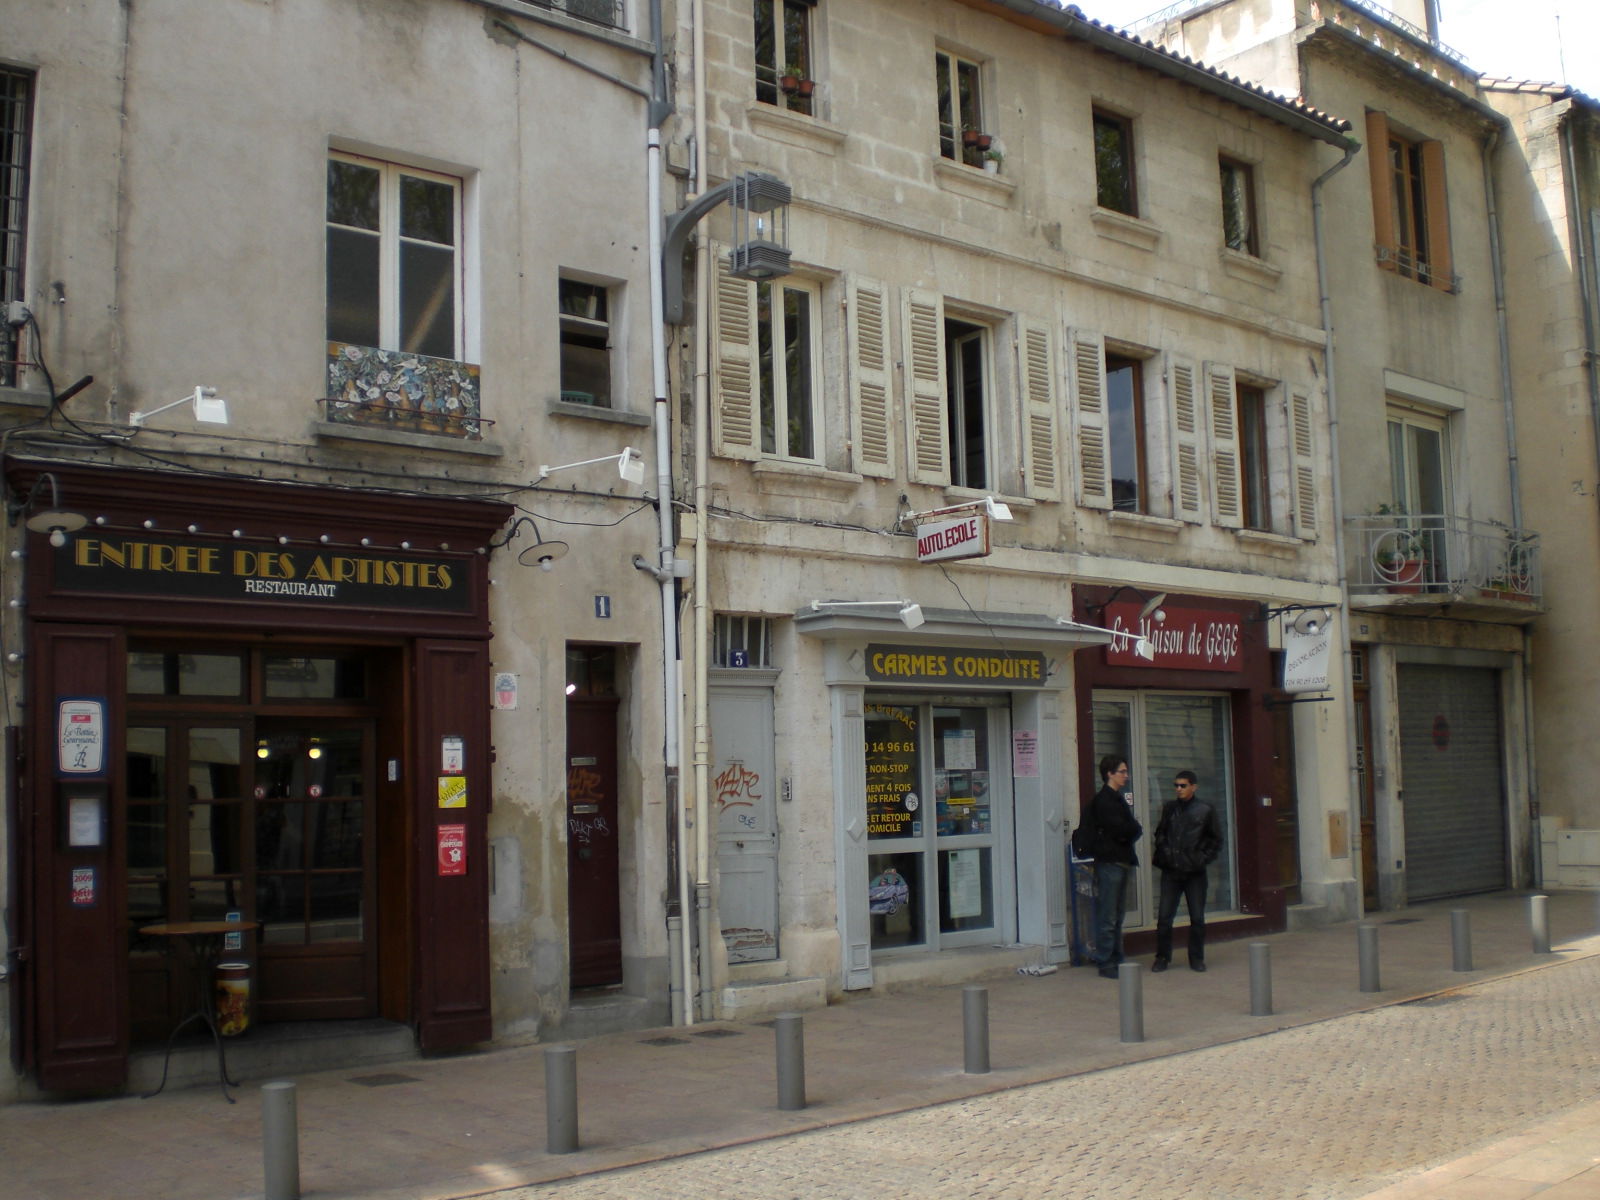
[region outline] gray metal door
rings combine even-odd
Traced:
[[[1397,669],[1407,898],[1413,902],[1507,887],[1505,804],[1497,671],[1490,669],[1400,663]]]
[[[717,822],[718,911],[729,963],[774,959],[777,955],[777,831],[775,803],[779,787],[774,761],[774,694],[771,684],[718,684],[709,689],[709,712],[714,755],[712,793]]]

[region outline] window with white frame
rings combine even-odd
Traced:
[[[612,375],[611,364],[612,342],[611,289],[600,283],[561,278],[558,284],[561,359],[560,400],[608,409],[612,405]]]
[[[332,154],[328,163],[326,214],[327,246],[327,335],[329,341],[448,359],[462,358],[461,236],[462,230],[461,179],[353,155]]]
[[[758,101],[807,115],[814,115],[814,90],[811,13],[816,0],[754,0],[754,18],[756,93]]]
[[[795,280],[761,281],[755,284],[757,351],[757,377],[759,396],[761,449],[763,454],[811,462],[820,459],[821,421],[817,380],[816,294],[813,288]]]
[[[993,134],[985,126],[981,85],[982,69],[980,63],[941,50],[935,54],[937,109],[940,156],[980,168],[992,145]]]
[[[991,487],[989,377],[986,361],[990,334],[986,327],[948,317],[945,322],[946,386],[946,432],[949,455],[949,479],[952,486],[980,489]]]

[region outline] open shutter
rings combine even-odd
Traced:
[[[1197,523],[1204,520],[1203,451],[1205,433],[1201,419],[1201,407],[1197,390],[1196,365],[1194,361],[1169,353],[1166,357],[1166,381],[1172,436],[1173,515],[1186,521]]]
[[[1390,171],[1388,124],[1386,114],[1369,110],[1366,115],[1367,144],[1365,148],[1370,176],[1375,245],[1393,252],[1398,250],[1393,194],[1393,181]],[[1381,261],[1381,265],[1390,270],[1397,269],[1397,263],[1392,254]]]
[[[847,293],[847,335],[850,378],[853,471],[868,476],[893,478],[895,468],[892,439],[891,382],[884,285],[859,278],[850,278]]]
[[[1109,471],[1105,378],[1104,338],[1096,333],[1069,330],[1067,336],[1071,354],[1071,406],[1077,451],[1079,503],[1085,507],[1109,509],[1112,504]]]
[[[944,318],[942,295],[910,289],[904,294],[903,311],[906,376],[909,381],[907,419],[909,446],[909,478],[913,481],[947,487],[950,482],[948,443],[946,424],[946,386],[943,330]]]
[[[1290,446],[1291,484],[1294,533],[1301,538],[1315,539],[1317,532],[1317,509],[1315,447],[1311,400],[1308,394],[1294,391],[1289,398],[1288,427]]]
[[[1019,316],[1017,324],[1018,375],[1022,417],[1022,454],[1025,496],[1041,500],[1059,500],[1061,495],[1057,435],[1056,343],[1048,326]]]
[[[1440,141],[1425,141],[1420,144],[1427,229],[1427,249],[1431,284],[1447,292],[1453,289],[1454,284],[1445,178],[1445,164],[1443,146]]]
[[[1236,380],[1233,368],[1222,364],[1208,364],[1206,370],[1212,457],[1212,495],[1214,520],[1218,526],[1237,527],[1242,526]]]
[[[756,337],[755,283],[731,276],[724,247],[711,247],[716,264],[713,341],[715,356],[712,405],[714,453],[727,457],[753,460],[760,456],[755,393],[756,379],[755,347]]]

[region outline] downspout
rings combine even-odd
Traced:
[[[662,269],[663,233],[661,126],[674,110],[667,98],[661,6],[661,0],[651,0],[652,76],[647,135],[648,254],[650,286],[653,407],[658,525],[658,572],[662,647],[664,783],[669,810],[677,815],[676,835],[678,862],[683,861],[685,838],[679,770],[679,679],[677,659],[678,630],[675,577],[672,570],[675,539],[671,445],[671,427]],[[683,945],[684,897],[680,888],[679,910],[675,918],[669,909],[667,920],[669,945],[669,986],[674,1024],[682,1023],[686,992],[679,987],[673,960],[684,964],[684,985],[688,982],[686,949]]]
[[[709,487],[709,400],[710,322],[708,318],[711,258],[707,236],[697,229],[695,270],[696,292],[693,399],[695,424],[694,453],[694,487],[695,537],[693,555],[694,586],[692,771],[696,842],[694,890],[698,916],[699,1014],[708,1019],[714,1016],[713,999],[712,912],[710,888],[710,809],[709,664],[708,641],[712,618],[709,597],[709,550],[707,530]],[[694,188],[699,195],[707,189],[704,0],[693,0],[694,74]]]
[[[1486,139],[1482,159],[1500,361],[1502,396],[1507,444],[1512,529],[1518,537],[1525,528],[1520,487],[1520,464],[1514,408],[1514,390],[1505,288],[1503,251],[1493,166],[1493,160],[1500,146],[1504,124],[1492,127]],[[1537,888],[1542,878],[1542,855],[1538,824],[1540,808],[1535,756],[1531,667],[1532,645],[1531,629],[1525,624],[1522,629],[1521,681],[1527,785],[1527,809],[1530,821],[1531,886]]]
[[[1357,818],[1349,822],[1353,842],[1359,843],[1361,790],[1356,751],[1356,723],[1353,683],[1354,679],[1350,623],[1351,611],[1343,526],[1342,483],[1339,442],[1339,412],[1337,394],[1335,340],[1327,266],[1324,224],[1323,189],[1328,180],[1351,163],[1361,147],[1352,141],[1346,145],[1343,158],[1312,181],[1311,194],[1320,317],[1324,333],[1324,366],[1328,413],[1334,530],[1335,567],[1343,619],[1339,622],[1342,671],[1342,702],[1349,768],[1348,793]],[[1351,854],[1359,881],[1361,861],[1359,853]],[[1355,900],[1359,910],[1362,893],[1358,886]]]

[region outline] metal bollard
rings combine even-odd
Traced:
[[[777,1015],[774,1023],[776,1056],[778,1106],[780,1110],[790,1111],[804,1109],[806,1104],[802,1015],[790,1012]]]
[[[575,1153],[579,1147],[576,1047],[569,1044],[547,1046],[544,1050],[545,1093],[547,1128],[547,1154]]]
[[[1365,922],[1357,924],[1360,985],[1360,992],[1376,992],[1380,990],[1378,926]]]
[[[963,990],[964,1069],[966,1074],[988,1074],[991,1069],[990,1062],[987,989],[981,986],[965,986]]]
[[[1249,944],[1250,988],[1251,1016],[1270,1016],[1273,1012],[1270,956],[1270,945],[1263,942]]]
[[[1118,969],[1120,1021],[1121,1034],[1119,1039],[1124,1043],[1136,1043],[1145,1041],[1143,1015],[1141,967],[1138,963],[1122,962]]]
[[[1547,954],[1551,952],[1551,945],[1548,918],[1548,897],[1544,895],[1535,895],[1530,897],[1530,921],[1533,952],[1537,954]]]
[[[1451,920],[1452,952],[1453,970],[1457,972],[1468,972],[1473,970],[1470,914],[1468,910],[1455,909],[1450,912]]]
[[[285,1081],[277,1081],[262,1085],[262,1110],[263,1156],[266,1200],[300,1200],[296,1084]]]

